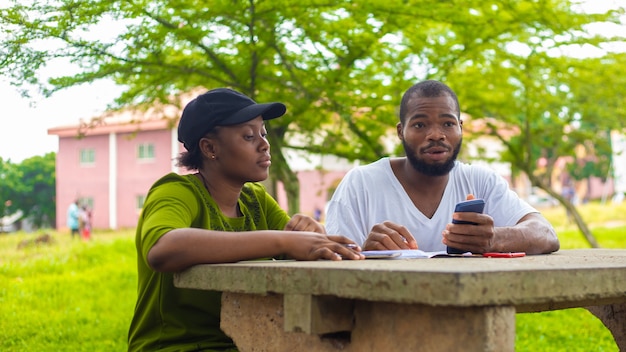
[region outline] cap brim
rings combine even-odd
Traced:
[[[221,123],[221,125],[233,125],[243,123],[251,120],[261,115],[264,120],[273,119],[284,115],[286,111],[286,107],[283,103],[272,103],[254,104],[246,107],[240,110]]]

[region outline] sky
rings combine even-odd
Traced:
[[[31,98],[24,98],[20,96],[19,91],[0,76],[0,105],[2,109],[0,115],[0,159],[9,160],[13,163],[18,163],[33,156],[42,156],[49,152],[58,152],[58,137],[48,135],[48,128],[71,125],[78,125],[81,119],[87,120],[104,112],[107,105],[121,93],[121,89],[110,82],[105,81],[69,88],[59,92],[48,98],[36,95]]]
[[[121,94],[122,90],[111,82],[103,80],[62,90],[48,98],[38,95],[34,92],[31,98],[21,97],[17,89],[9,84],[7,79],[0,76],[0,146],[0,158],[16,163],[20,163],[25,159],[35,156],[41,156],[49,152],[58,152],[58,137],[48,135],[48,129],[55,127],[71,125],[78,125],[81,120],[87,120],[104,112],[108,104]],[[589,11],[600,11],[618,4],[620,0],[588,0]],[[70,73],[74,68],[61,66],[47,68],[48,72],[59,72],[66,69]],[[610,31],[615,28],[597,28],[601,32]]]

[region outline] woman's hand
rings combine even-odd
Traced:
[[[351,240],[343,236],[334,235],[332,236],[326,236],[326,232],[323,225],[308,215],[300,214],[295,214],[286,225],[284,231],[294,231],[285,236],[285,252],[288,256],[297,260],[311,260],[326,259],[330,260],[353,259],[353,260],[364,259],[364,256],[360,253],[361,249]]]
[[[285,231],[303,231],[314,232],[322,234],[326,234],[324,226],[320,223],[311,217],[307,215],[301,214],[294,214],[284,228]]]
[[[283,252],[289,257],[298,260],[316,260],[320,259],[335,260],[349,259],[356,260],[366,258],[360,253],[361,249],[353,241],[343,236],[334,235],[330,236],[314,232],[306,232],[296,231],[287,233],[282,238],[282,244]]]

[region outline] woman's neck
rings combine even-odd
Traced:
[[[205,188],[216,203],[221,211],[225,216],[233,218],[242,216],[238,203],[239,198],[241,191],[241,187],[234,187],[226,182],[220,182],[219,179],[207,177],[202,170],[198,170],[199,177]]]

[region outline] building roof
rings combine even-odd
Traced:
[[[184,106],[192,99],[202,91],[202,89],[196,89],[187,93],[171,97],[168,103],[155,102],[150,104],[148,108],[144,109],[140,107],[125,108],[121,110],[108,111],[99,116],[91,117],[86,120],[81,119],[78,124],[53,127],[48,130],[48,135],[56,135],[60,137],[74,137],[92,135],[103,135],[113,133],[130,133],[142,131],[169,129],[176,127]]]

